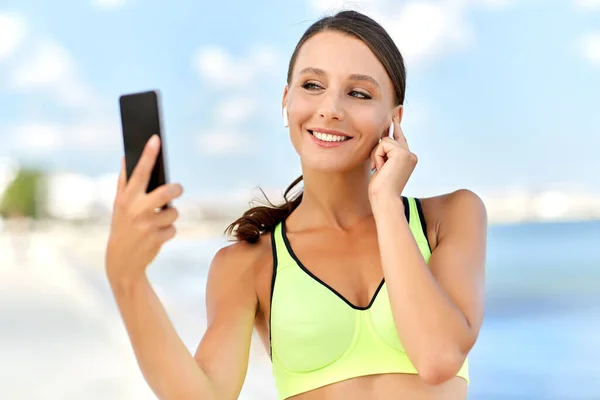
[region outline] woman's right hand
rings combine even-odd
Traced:
[[[144,275],[147,267],[155,258],[163,244],[175,236],[176,230],[173,224],[178,217],[178,211],[172,207],[160,209],[165,205],[181,195],[183,191],[181,185],[174,183],[165,184],[148,193],[145,192],[160,148],[160,139],[156,134],[147,142],[142,154],[129,180],[126,179],[125,159],[123,158],[114,205],[109,237],[106,252],[106,272],[109,280],[114,283],[135,280]]]

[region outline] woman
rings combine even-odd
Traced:
[[[483,316],[486,213],[482,200],[466,189],[420,200],[401,195],[417,161],[400,129],[405,89],[405,71],[402,57],[388,34],[373,20],[356,12],[347,11],[319,20],[306,31],[292,56],[282,103],[283,117],[302,165],[304,191],[280,207],[255,207],[228,228],[238,242],[219,250],[211,263],[206,292],[208,328],[193,358],[177,334],[144,273],[163,243],[175,236],[176,209],[153,211],[182,194],[179,184],[168,184],[147,195],[144,190],[159,147],[158,138],[151,139],[129,182],[121,172],[107,253],[107,274],[144,377],[160,399],[235,399],[239,394],[246,374],[252,331],[255,326],[272,358],[273,372],[280,399],[465,399],[468,380],[467,355],[477,339]],[[285,192],[287,196],[302,176]]]

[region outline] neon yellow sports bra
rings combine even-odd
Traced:
[[[280,223],[275,227],[272,237],[274,264],[271,298],[270,333],[272,367],[279,398],[283,399],[337,382],[360,376],[389,373],[400,373],[417,374],[416,370],[404,351],[395,327],[385,281],[382,281],[367,307],[357,307],[309,271],[295,255],[286,236],[285,223]],[[426,261],[428,261],[431,253],[426,234],[424,217],[418,200],[413,198],[403,198],[407,217],[411,230]],[[467,360],[457,375],[469,382]]]

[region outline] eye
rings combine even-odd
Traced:
[[[322,89],[323,88],[319,85],[313,82],[307,82],[302,85],[302,87],[305,89],[311,91]]]
[[[365,93],[358,91],[352,91],[348,94],[350,94],[350,96],[360,99],[370,99],[373,98],[369,95]]]

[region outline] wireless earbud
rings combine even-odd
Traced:
[[[394,139],[394,123],[392,119],[392,122],[390,126],[388,134],[389,138]]]
[[[283,119],[284,127],[286,127],[286,129],[289,125],[287,109],[287,107],[284,107],[283,110]]]

